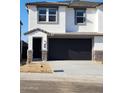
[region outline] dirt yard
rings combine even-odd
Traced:
[[[25,72],[38,73],[52,73],[52,69],[50,65],[48,63],[44,62],[45,63],[41,62],[43,63],[32,63],[20,66],[20,72]]]

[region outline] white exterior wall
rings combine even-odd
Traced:
[[[34,6],[30,6],[29,11],[29,30],[36,28],[40,28],[47,31],[47,32],[60,33],[66,33],[66,31],[69,32],[97,32],[98,30],[98,18],[97,9],[95,8],[87,8],[86,13],[86,24],[82,25],[75,25],[75,12],[73,8],[68,8],[65,6],[60,6],[58,10],[59,14],[58,13],[59,21],[58,19],[59,23],[57,24],[41,24],[37,22],[37,8]]]
[[[75,12],[73,8],[67,8],[66,11],[66,20],[67,18],[66,23],[66,31],[69,32],[96,32],[97,31],[96,28],[96,9],[94,8],[87,8],[86,13],[86,24],[82,25],[75,25]]]
[[[98,17],[98,30],[99,32],[103,32],[103,5],[101,5],[100,7],[99,5],[98,12],[99,12]]]
[[[94,39],[94,50],[103,50],[103,36],[95,36]]]
[[[97,32],[103,32],[103,5],[102,5],[98,7],[97,6],[96,19],[96,24]]]
[[[96,17],[96,23],[95,24],[97,25],[95,25],[97,33],[98,32],[103,32],[103,5],[102,5],[98,7],[97,6]],[[94,39],[94,50],[103,50],[103,36],[95,36]]]
[[[59,17],[59,23],[57,24],[46,24],[48,23],[44,24],[38,23],[37,18],[37,8],[35,6],[31,6],[29,10],[29,25],[28,30],[35,29],[35,28],[39,28],[44,30],[48,32],[60,33],[64,33],[66,29],[65,27],[66,23],[65,22],[66,18],[66,14],[65,11],[66,7],[62,6],[60,6],[58,10],[59,14],[58,13]]]
[[[38,28],[42,29],[48,32],[57,33],[66,33],[66,31],[77,32],[95,32],[102,31],[102,25],[103,25],[101,21],[102,15],[102,11],[98,10],[94,8],[88,8],[86,12],[86,25],[75,25],[75,12],[73,8],[68,8],[64,6],[60,6],[58,10],[59,14],[59,23],[57,24],[41,24],[37,22],[37,8],[34,6],[30,6],[29,9],[29,14],[28,16],[29,20],[28,25],[28,29],[29,31],[33,29]],[[46,42],[47,44],[47,35],[44,33],[40,32],[36,32],[36,33],[29,34],[28,39],[28,50],[32,50],[33,38],[34,37],[42,37],[42,50],[46,50],[48,49],[43,47]],[[103,37],[97,36],[95,37],[94,38],[94,50],[102,50],[103,42]]]
[[[66,23],[65,22],[66,18],[65,15],[66,17],[65,13],[66,15],[65,11],[66,7],[61,7],[63,6],[59,7],[58,12],[59,12],[58,16],[59,14],[59,23],[57,24],[41,24],[37,22],[37,8],[34,6],[30,6],[29,11],[29,17],[28,15],[29,19],[29,20],[28,24],[29,22],[28,29],[29,31],[33,29],[38,28],[42,29],[48,32],[61,33],[65,33],[66,28],[65,30],[66,25],[65,27]],[[47,51],[47,48],[44,48],[44,44],[46,43],[47,45],[47,35],[45,33],[39,32],[35,32],[37,33],[33,33],[28,36],[28,50],[33,50],[32,43],[33,45],[33,37],[42,37],[42,51]]]

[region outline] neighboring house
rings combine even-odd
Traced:
[[[22,59],[22,49],[21,36],[21,29],[23,24],[21,20],[20,21],[20,62]]]
[[[102,7],[102,3],[96,2],[81,1],[75,2],[70,2],[67,1],[63,2],[36,2],[26,3],[26,6],[28,10],[28,30],[30,30],[24,34],[29,36],[28,37],[28,45],[27,62],[29,62],[29,63],[34,60],[40,60],[44,61],[49,60],[85,60],[102,61],[103,55],[103,47],[102,49],[103,43],[102,17],[103,18],[102,14],[103,12]]]
[[[27,53],[28,45],[25,41],[21,40],[21,33],[22,29],[21,29],[23,24],[21,20],[20,22],[20,62],[21,62],[26,59],[27,59]]]
[[[25,41],[21,40],[21,60],[23,60],[27,59],[27,53],[28,45]]]

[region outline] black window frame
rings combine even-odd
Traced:
[[[49,8],[48,13],[48,22],[57,22],[57,9],[56,8]],[[56,10],[55,14],[50,14],[50,9],[52,10]],[[50,21],[50,17],[55,17],[55,21]]]
[[[53,24],[58,24],[58,16],[59,18],[58,13],[58,7],[37,7],[37,13],[38,11],[37,15],[37,19],[38,23],[45,23],[43,24],[47,23],[50,24],[48,23]],[[44,15],[43,14],[39,14],[39,10],[41,9],[46,9],[46,21],[40,21],[39,18],[40,15]],[[49,15],[49,10],[51,9],[55,9],[56,10],[56,14],[51,14]],[[55,21],[49,21],[49,16],[53,16],[55,17]]]
[[[47,9],[45,8],[39,8],[38,11],[38,21],[41,22],[46,22],[47,21],[46,17],[47,19]],[[40,21],[40,16],[45,16],[45,21]],[[40,14],[40,12],[39,14],[40,10],[46,10],[46,13],[44,14]]]
[[[85,25],[86,23],[86,9],[75,9],[75,25]],[[77,22],[77,18],[80,18],[78,17],[83,18],[83,21],[80,23]],[[83,12],[83,15],[81,16],[77,16],[77,12],[79,12],[79,11]]]

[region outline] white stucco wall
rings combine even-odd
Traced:
[[[59,23],[57,24],[41,24],[37,22],[37,8],[34,6],[30,6],[29,11],[29,25],[28,29],[30,30],[34,28],[40,28],[45,30],[49,32],[58,33],[66,33],[66,31],[69,32],[97,32],[98,30],[98,16],[97,9],[95,8],[87,8],[86,13],[86,24],[82,25],[75,25],[75,12],[73,8],[68,8],[65,6],[60,6],[58,9],[59,15],[58,13],[59,17]]]
[[[66,16],[65,18],[66,14],[65,11],[66,7],[62,6],[60,6],[58,10],[59,14],[59,23],[57,24],[41,24],[37,22],[37,8],[34,6],[30,6],[29,11],[29,25],[28,29],[30,30],[36,28],[40,28],[48,32],[60,33],[64,33],[65,32],[65,28],[66,22],[65,24]]]
[[[94,8],[87,8],[86,13],[86,24],[82,25],[75,25],[75,12],[73,8],[67,8],[66,11],[66,31],[71,32],[96,32],[96,25],[95,27],[96,23],[96,9]]]
[[[65,15],[66,17],[65,13],[66,15],[65,11],[66,7],[61,6],[61,8],[60,6],[58,10],[59,14],[59,24],[41,24],[37,22],[37,10],[36,6],[30,6],[28,10],[29,11],[28,18],[28,29],[29,31],[33,29],[38,28],[42,29],[48,32],[61,33],[65,33],[66,28],[65,30],[66,25],[65,27],[66,23],[65,22],[66,18]],[[42,39],[42,50],[47,51],[47,47],[45,48],[44,49],[44,44],[47,44],[47,35],[44,33],[37,31],[39,32],[36,32],[29,34],[28,39],[28,50],[33,50],[33,45],[32,47],[33,41],[33,37],[41,37]]]
[[[96,16],[96,26],[97,30],[96,28],[97,32],[103,32],[103,5],[101,5],[97,7]]]
[[[103,36],[95,36],[94,39],[94,50],[103,50]]]
[[[102,15],[102,11],[99,10],[95,8],[88,8],[86,12],[86,25],[75,25],[75,21],[74,16],[75,16],[74,12],[75,13],[74,9],[65,7],[66,6],[60,6],[58,10],[59,12],[59,23],[57,24],[41,24],[37,22],[37,10],[36,6],[30,6],[28,9],[29,12],[28,17],[29,18],[28,21],[28,29],[29,31],[36,28],[40,28],[47,31],[47,32],[58,33],[66,33],[66,31],[79,32],[95,32],[102,31],[102,19],[100,18],[104,17]],[[33,38],[34,37],[42,37],[42,50],[47,50],[47,48],[44,48],[44,44],[47,43],[47,35],[45,33],[39,32],[35,32],[37,33],[33,33],[28,36],[28,50],[32,50]],[[99,36],[95,37],[94,38],[94,50],[102,50],[103,42],[103,37],[97,37]]]
[[[98,13],[99,11],[98,18],[98,30],[99,32],[103,32],[103,5],[102,5],[98,7]]]

